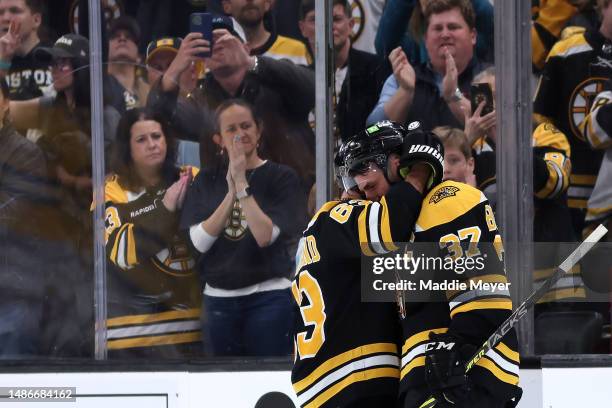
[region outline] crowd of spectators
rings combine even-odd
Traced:
[[[307,197],[314,190],[315,158],[315,0],[272,0],[150,1],[106,1],[102,34],[104,48],[103,101],[105,164],[106,245],[108,270],[108,347],[111,357],[175,357],[291,354],[291,282],[296,240],[308,221]],[[0,0],[0,193],[0,288],[11,295],[0,298],[0,358],[59,356],[91,356],[93,341],[93,258],[90,69],[86,1],[59,1],[52,7],[43,0]],[[439,135],[446,148],[444,177],[480,188],[495,206],[496,118],[492,0],[332,0],[334,133],[330,136],[337,145],[376,121],[389,120],[403,124],[416,120]],[[576,241],[598,222],[608,222],[612,213],[611,154],[612,0],[532,0],[532,74],[540,81],[535,92],[533,134],[515,136],[530,138],[533,146],[534,242]],[[584,300],[589,294],[577,276],[569,286],[556,285],[546,300]],[[212,12],[212,41],[188,29],[191,12]],[[493,96],[491,111],[471,95],[474,85],[488,86]],[[553,267],[552,255],[535,266],[543,270]],[[534,271],[536,284],[548,275]],[[609,321],[607,306],[599,311]]]

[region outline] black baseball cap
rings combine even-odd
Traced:
[[[138,23],[135,19],[127,15],[123,15],[115,19],[110,22],[109,31],[109,38],[113,38],[119,30],[124,30],[128,32],[132,37],[132,38],[137,45],[140,40],[141,32]]]
[[[89,58],[89,43],[87,38],[77,34],[66,34],[59,38],[52,47],[41,47],[36,50],[34,55],[37,59],[44,60],[48,60],[60,58],[87,59]]]
[[[212,29],[225,29],[229,31],[233,35],[238,38],[244,43],[246,43],[246,37],[242,28],[236,20],[231,17],[217,14],[213,14],[212,19]]]
[[[156,54],[162,51],[169,51],[177,53],[182,43],[182,39],[177,37],[166,37],[150,42],[147,47],[146,52],[145,63],[149,63],[150,59]]]

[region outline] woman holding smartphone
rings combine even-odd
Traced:
[[[289,277],[293,271],[292,247],[305,223],[304,198],[297,175],[291,168],[261,158],[257,151],[262,129],[261,121],[251,106],[243,100],[235,99],[223,102],[216,110],[217,131],[210,142],[216,146],[218,163],[202,158],[209,166],[198,175],[187,195],[181,222],[182,228],[188,228],[192,244],[201,254],[198,265],[201,278],[205,283],[203,300],[204,344],[207,351],[214,356],[260,356],[289,355],[292,348],[291,339],[293,319]]]

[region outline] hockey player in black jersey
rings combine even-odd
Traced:
[[[432,134],[419,132],[408,133],[402,126],[387,122],[379,122],[341,145],[338,157],[348,189],[358,187],[369,200],[328,201],[313,217],[303,235],[298,250],[296,275],[292,284],[292,291],[299,309],[295,338],[295,362],[292,374],[292,382],[301,407],[392,407],[396,406],[400,371],[398,348],[401,333],[394,303],[365,303],[361,302],[360,259],[362,255],[382,254],[396,249],[394,242],[408,241],[420,207],[423,193],[442,179],[442,145]]]
[[[435,243],[434,255],[439,258],[475,257],[480,255],[485,267],[460,274],[453,271],[440,270],[432,272],[438,281],[458,279],[468,284],[465,289],[451,292],[435,291],[428,302],[411,301],[406,293],[401,319],[402,339],[400,348],[400,402],[402,407],[418,407],[432,396],[436,398],[438,407],[505,407],[516,402],[520,394],[518,371],[519,358],[516,334],[512,331],[479,361],[466,377],[464,362],[513,311],[504,269],[502,243],[491,206],[482,192],[468,185],[452,181],[448,181],[433,186],[424,199],[414,229],[414,243]],[[366,195],[381,188],[377,183],[362,183],[357,186]],[[420,150],[404,143],[403,154],[415,150]],[[480,290],[473,287],[484,284],[491,286],[491,290]],[[357,174],[355,181],[361,180]],[[393,219],[391,228],[395,227]]]

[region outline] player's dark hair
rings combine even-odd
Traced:
[[[474,9],[470,0],[430,0],[423,10],[423,14],[425,21],[425,30],[428,27],[431,16],[435,14],[439,14],[453,9],[458,8],[469,28],[474,30],[475,26],[475,14]]]
[[[118,125],[115,143],[113,148],[112,169],[118,176],[118,182],[124,188],[131,191],[137,191],[143,187],[143,182],[137,174],[134,168],[131,153],[130,143],[131,137],[131,130],[134,124],[139,121],[151,120],[159,123],[166,140],[167,149],[166,156],[162,165],[161,174],[162,178],[167,185],[174,182],[178,173],[178,170],[175,164],[177,156],[177,141],[172,135],[168,125],[161,115],[157,112],[144,108],[137,108],[128,111],[123,115]]]
[[[306,15],[307,14],[315,9],[315,1],[313,0],[303,0],[301,1],[300,10],[300,17],[299,15],[300,20],[304,20],[304,19]]]
[[[42,14],[44,9],[44,7],[43,0],[24,0],[24,2],[29,9],[30,9],[31,13],[38,13]]]
[[[305,16],[307,14],[315,9],[315,0],[302,0],[300,8],[300,20],[304,20]],[[346,16],[350,18],[352,13],[351,12],[351,7],[348,0],[333,0],[332,7],[339,5],[343,7]]]
[[[215,129],[217,133],[220,133],[220,115],[229,108],[233,106],[240,106],[248,110],[251,114],[254,121],[259,129],[261,129],[263,122],[261,117],[256,111],[253,105],[247,101],[243,99],[239,98],[231,98],[223,102],[216,108],[215,113],[215,121],[216,127]]]
[[[350,18],[351,16],[351,7],[348,1],[349,0],[334,0],[332,6],[333,7],[337,5],[339,5],[343,7],[345,15]]]
[[[200,157],[201,161],[205,166],[222,172],[227,168],[228,162],[228,158],[224,151],[213,141],[212,136],[208,138],[201,138],[200,143]],[[220,135],[220,126],[219,119],[221,114],[232,106],[240,106],[250,111],[253,119],[260,131],[263,129],[263,121],[260,115],[252,104],[243,99],[237,98],[232,98],[222,102],[216,109],[214,118],[215,126],[215,133]]]

